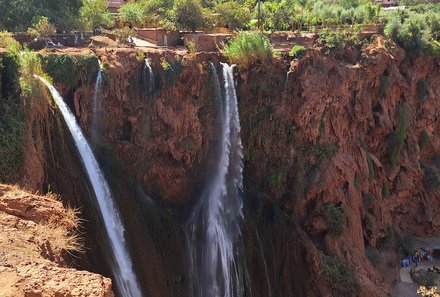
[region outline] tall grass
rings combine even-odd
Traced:
[[[237,36],[229,45],[225,45],[223,53],[226,56],[230,63],[239,65],[242,69],[246,69],[258,62],[263,64],[270,62],[273,54],[269,39],[265,35],[260,32],[247,32],[241,31]]]

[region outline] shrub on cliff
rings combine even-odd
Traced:
[[[323,256],[322,262],[326,282],[332,296],[335,297],[352,297],[357,296],[360,290],[359,285],[355,279],[352,272],[347,264],[337,256]]]
[[[224,54],[228,59],[230,63],[237,64],[242,68],[245,69],[258,62],[263,64],[265,63],[269,63],[271,59],[273,54],[269,39],[261,32],[243,32],[238,33],[236,38],[229,44],[224,46]]]
[[[306,48],[302,45],[297,45],[293,46],[289,53],[289,57],[290,56],[295,59],[300,59],[306,52]]]
[[[323,205],[322,209],[323,209],[324,216],[327,222],[328,228],[331,233],[338,236],[342,234],[344,226],[347,222],[348,218],[348,214],[345,208],[342,203],[334,204],[336,203],[329,203]]]
[[[0,48],[4,48],[8,50],[9,51],[17,53],[20,51],[21,47],[19,43],[13,38],[11,33],[7,31],[0,31]]]
[[[388,153],[392,167],[395,167],[400,156],[401,151],[404,145],[407,134],[409,116],[406,109],[400,105],[398,105],[397,110],[398,120],[396,128],[390,139],[388,150]]]

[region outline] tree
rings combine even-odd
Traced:
[[[10,31],[24,31],[34,23],[42,16],[47,16],[50,22],[54,24],[58,31],[70,30],[77,25],[76,22],[81,4],[81,0],[0,0],[0,9],[1,13],[0,22],[0,28],[9,30]]]
[[[37,21],[32,27],[28,28],[27,32],[31,35],[35,37],[46,37],[54,33],[55,33],[55,26],[49,22],[49,20],[47,17],[43,16],[44,17],[40,17]]]
[[[219,20],[222,26],[227,26],[230,30],[243,29],[250,20],[251,18],[251,14],[249,10],[242,5],[234,1],[229,1],[217,5],[215,8],[215,12],[217,13]]]
[[[199,28],[203,27],[205,24],[205,20],[202,7],[198,0],[176,0],[174,7],[174,21],[178,29],[188,29],[194,32]]]
[[[114,19],[108,10],[108,6],[106,0],[83,0],[83,5],[80,10],[80,14],[82,19],[84,23],[89,29],[93,29],[97,28],[101,26],[110,26],[114,24]]]
[[[138,2],[129,2],[119,8],[119,17],[122,21],[132,23],[142,23],[143,21],[143,14],[142,16],[143,7],[142,3]]]

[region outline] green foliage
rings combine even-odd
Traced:
[[[344,227],[347,222],[348,218],[348,214],[343,204],[342,203],[336,204],[332,203],[328,203],[323,205],[322,209],[326,220],[328,225],[329,231],[333,234],[337,236],[341,235],[343,231]]]
[[[79,57],[66,54],[56,54],[54,55],[42,55],[41,58],[44,71],[52,78],[55,83],[60,83],[66,86],[74,88],[79,84],[82,79],[84,79],[83,83],[89,84],[92,83],[94,77],[98,70],[99,64],[98,59],[94,56],[83,56]]]
[[[321,261],[323,268],[326,282],[329,288],[332,297],[354,297],[358,295],[360,288],[354,277],[352,272],[347,264],[340,258],[336,256],[323,256],[323,259]]]
[[[115,33],[117,37],[117,41],[121,44],[128,44],[129,40],[128,41],[129,37],[134,36],[136,35],[135,31],[127,26],[123,27],[124,28],[114,30],[114,34]]]
[[[429,288],[436,286],[436,282],[439,277],[439,276],[438,272],[434,271],[424,270],[417,276],[416,281],[419,285]]]
[[[429,166],[423,166],[423,182],[425,186],[428,190],[435,190],[439,188],[440,186],[440,178],[438,172],[433,168]]]
[[[379,79],[380,84],[379,93],[380,98],[383,98],[385,95],[388,85],[388,80],[386,76],[382,75]]]
[[[18,181],[19,176],[22,163],[23,146],[22,142],[24,125],[24,117],[20,103],[20,95],[19,72],[18,73],[19,64],[18,55],[13,53],[5,53],[0,60],[0,76],[1,80],[0,107],[0,182],[5,183],[14,183]]]
[[[378,250],[375,249],[371,247],[367,247],[365,253],[366,251],[366,256],[369,261],[375,266],[379,265],[381,262],[381,258],[379,253]]]
[[[391,163],[392,167],[395,167],[400,156],[400,153],[404,145],[404,142],[407,136],[408,120],[408,113],[405,108],[398,104],[397,111],[398,117],[398,121],[397,126],[395,131],[392,135],[390,139],[389,146],[389,156]]]
[[[114,25],[114,19],[108,10],[108,6],[106,0],[83,0],[83,5],[80,10],[80,14],[84,24],[85,24],[88,29],[94,29],[103,26],[108,27]]]
[[[78,17],[78,12],[81,5],[81,0],[62,0],[52,1],[30,0],[2,0],[0,3],[1,18],[0,16],[0,29],[5,29],[11,31],[25,31],[42,16],[47,16],[50,23],[54,24],[57,29],[61,31],[69,31],[78,27],[79,26]]]
[[[205,15],[202,7],[199,0],[176,0],[173,10],[173,16],[175,24],[178,29],[184,30],[186,29],[195,32],[196,30],[207,26],[207,19]]]
[[[423,130],[420,136],[419,142],[419,146],[422,151],[423,150],[430,144],[430,138],[428,133],[425,129],[424,132]]]
[[[232,30],[244,29],[251,18],[251,13],[247,8],[235,1],[229,1],[220,3],[213,9],[218,16],[218,21],[221,26],[224,26]]]
[[[370,180],[374,180],[375,179],[375,175],[374,166],[371,156],[371,155],[366,146],[362,141],[361,144],[361,145],[366,155],[366,158],[369,170],[369,178]]]
[[[161,58],[161,66],[165,73],[166,82],[170,85],[174,84],[177,78],[180,74],[183,69],[184,65],[184,62],[179,58],[177,56],[174,62],[170,61],[169,62],[165,57]]]
[[[263,64],[271,62],[272,56],[272,50],[269,39],[264,35],[260,32],[243,32],[238,33],[236,38],[228,45],[225,45],[224,50],[224,55],[226,56],[230,63],[237,64],[243,69],[246,69],[258,62]]]
[[[413,254],[414,250],[414,238],[411,234],[405,233],[404,234],[396,236],[396,242],[397,248],[403,252],[404,254],[408,256]]]
[[[142,23],[144,18],[143,17],[143,6],[141,2],[137,2],[131,1],[121,6],[118,11],[119,13],[119,19],[124,22],[135,23]]]
[[[336,31],[325,28],[320,31],[318,40],[318,44],[325,48],[326,54],[335,49],[346,48],[344,47],[355,45],[360,45],[361,43],[358,33],[360,32]]]
[[[417,86],[417,93],[418,97],[420,100],[424,100],[426,98],[427,94],[426,81],[425,79],[422,79],[418,81]]]
[[[296,45],[294,46],[293,46],[289,53],[289,56],[295,59],[299,59],[303,57],[306,52],[306,48],[304,46],[300,45]]]
[[[363,204],[366,209],[371,209],[374,203],[374,195],[372,193],[368,192],[369,193],[364,193],[362,194],[362,198]]]
[[[55,27],[54,25],[50,23],[48,18],[44,16],[42,16],[34,23],[32,27],[28,28],[27,33],[32,36],[35,37],[46,37],[50,35],[55,33]]]
[[[389,199],[390,193],[389,187],[386,181],[383,182],[382,193],[383,197],[387,199],[388,197]]]
[[[317,144],[312,147],[312,151],[318,159],[319,160],[321,161],[326,160],[331,160],[335,154],[337,150],[337,146],[333,144]]]
[[[13,38],[11,33],[6,31],[0,31],[0,48],[4,48],[11,52],[18,53],[21,49],[21,47],[19,43]]]
[[[386,232],[386,236],[384,240],[385,246],[390,246],[396,242],[394,227],[393,229],[392,225],[388,224],[387,227]]]

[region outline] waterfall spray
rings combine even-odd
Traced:
[[[221,148],[216,172],[208,184],[200,199],[190,220],[190,229],[188,233],[189,253],[192,282],[192,297],[240,297],[244,295],[241,266],[237,259],[238,251],[237,247],[240,235],[240,227],[243,216],[242,211],[243,203],[241,198],[243,178],[243,166],[242,161],[243,157],[238,110],[238,106],[233,77],[233,66],[222,64],[223,73],[224,95],[221,110],[222,121]],[[214,87],[215,95],[221,98],[221,91],[219,79],[215,67],[211,64],[212,71],[214,78]]]

